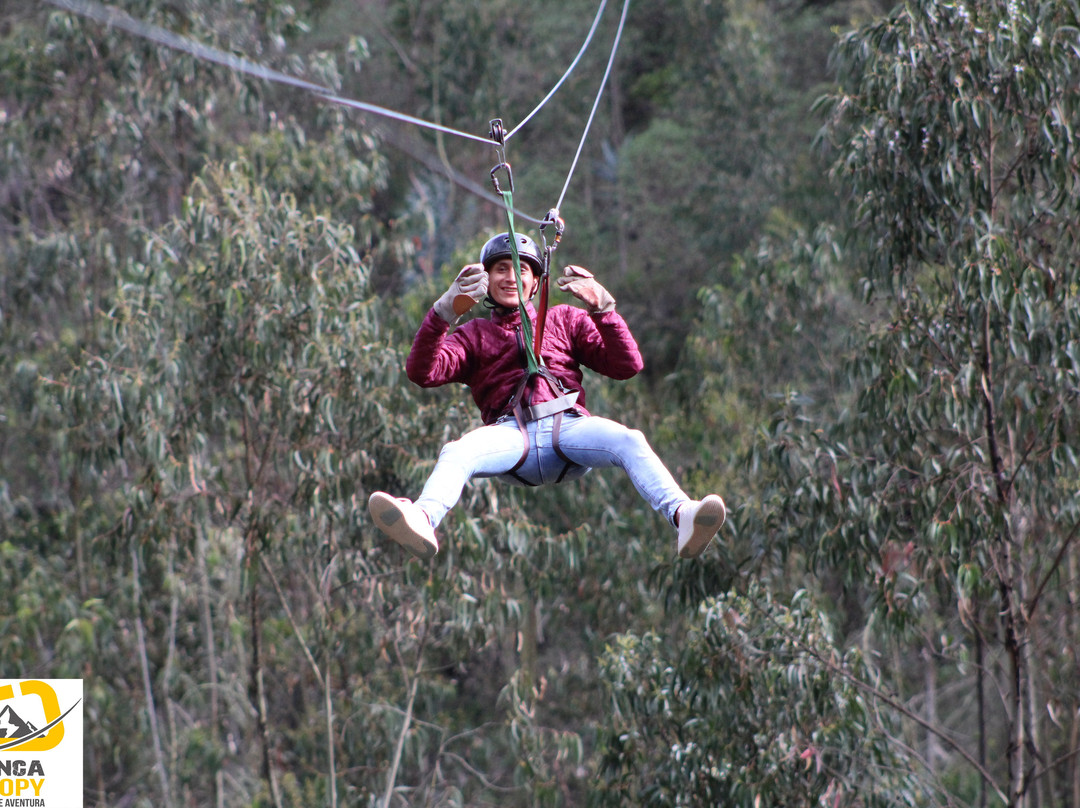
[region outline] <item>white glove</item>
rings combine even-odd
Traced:
[[[435,303],[433,307],[436,313],[448,323],[453,324],[474,305],[485,297],[488,287],[488,275],[482,264],[469,264],[461,270],[449,288]]]
[[[590,313],[603,313],[613,311],[616,303],[614,297],[599,283],[595,279],[591,272],[579,266],[572,265],[564,267],[562,277],[558,278],[557,283],[560,289],[573,295],[585,304]]]

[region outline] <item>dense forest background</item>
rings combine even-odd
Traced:
[[[732,512],[720,538],[700,560],[677,561],[672,531],[615,471],[537,491],[478,481],[439,530],[443,549],[430,564],[412,560],[373,529],[364,505],[373,489],[415,496],[442,443],[479,422],[466,389],[418,390],[403,377],[404,358],[423,312],[504,220],[501,208],[469,187],[488,188],[494,146],[322,100],[310,92],[230,69],[37,0],[3,0],[0,16],[0,650],[4,677],[84,679],[86,806],[991,806],[1080,808],[1080,307],[1078,303],[1080,12],[1077,1],[633,0],[607,86],[575,171],[570,169],[609,55],[623,4],[607,4],[591,45],[562,87],[507,144],[519,210],[541,218],[567,186],[557,264],[585,264],[610,288],[643,349],[647,370],[629,383],[589,377],[590,408],[642,429],[691,494],[722,493]],[[132,18],[354,98],[485,138],[494,117],[516,127],[565,73],[597,14],[596,0],[115,0]]]

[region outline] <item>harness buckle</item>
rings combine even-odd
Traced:
[[[521,405],[526,421],[536,421],[546,417],[572,409],[575,405],[579,394],[576,390],[550,400],[534,405]]]

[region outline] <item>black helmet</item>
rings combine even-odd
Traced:
[[[482,250],[480,260],[486,270],[489,270],[492,264],[499,260],[512,257],[511,247],[508,234],[504,233],[493,237],[487,241]],[[539,276],[542,272],[543,264],[543,258],[540,250],[534,240],[524,235],[516,234],[517,247],[520,260],[528,264],[535,275]]]

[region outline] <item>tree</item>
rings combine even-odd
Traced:
[[[762,587],[751,583],[746,594],[711,597],[701,603],[696,621],[676,651],[654,635],[615,637],[604,656],[604,674],[612,689],[616,708],[608,738],[603,785],[591,804],[618,806],[730,805],[748,808],[760,805],[901,806],[925,804],[913,763],[893,739],[893,729],[883,721],[865,684],[874,677],[857,650],[838,654],[829,626],[807,592],[797,592],[785,606]]]
[[[5,272],[0,273],[0,418],[0,576],[13,608],[0,613],[0,648],[13,669],[87,677],[89,785],[98,804],[489,804],[543,806],[582,804],[599,778],[614,801],[663,780],[673,802],[725,786],[742,795],[856,799],[850,785],[881,786],[879,802],[919,799],[930,788],[875,765],[913,761],[881,746],[901,727],[935,770],[962,715],[930,722],[928,667],[878,656],[879,604],[960,653],[955,607],[972,624],[997,604],[964,565],[935,557],[939,588],[891,583],[912,570],[903,542],[840,547],[875,519],[863,458],[880,459],[872,428],[842,415],[849,404],[871,414],[892,392],[853,370],[853,394],[836,368],[856,310],[836,281],[844,260],[816,166],[802,154],[820,47],[843,4],[748,0],[728,3],[633,3],[622,55],[565,205],[570,234],[557,256],[608,273],[655,374],[620,386],[590,378],[590,408],[642,427],[691,492],[719,488],[736,507],[725,539],[700,563],[673,563],[673,534],[616,472],[536,492],[478,481],[439,530],[444,550],[432,565],[417,565],[375,534],[362,505],[373,488],[415,495],[442,442],[476,423],[464,390],[417,391],[402,379],[402,354],[437,291],[428,282],[469,260],[502,213],[382,150],[379,124],[289,89],[267,85],[35,3],[4,4],[0,187]],[[575,53],[596,3],[578,0],[521,11],[513,3],[350,2],[130,3],[122,6],[140,18],[307,76],[352,95],[468,129],[498,113],[513,122],[547,91]],[[521,203],[542,211],[560,187],[596,86],[614,22],[609,12],[593,50],[572,80],[512,146]],[[648,744],[621,746],[604,708],[615,697],[621,730],[641,738],[691,737],[707,776],[693,782]],[[460,154],[426,134],[452,165],[485,181],[491,152]],[[671,714],[638,696],[620,666],[676,697]],[[1044,668],[1059,691],[1053,714],[1073,708],[1067,657]],[[874,678],[880,664],[907,700],[887,722],[872,715],[890,697]],[[706,702],[741,728],[742,750],[710,732]],[[918,258],[907,277],[932,301],[941,267]],[[898,632],[885,650],[917,660],[926,645]],[[838,563],[810,567],[824,581],[792,574],[802,552],[819,561],[827,550]],[[833,592],[842,594],[835,640],[823,615]],[[750,446],[750,466],[728,464],[732,448]],[[777,396],[782,403],[768,433],[758,429]],[[942,687],[969,680],[939,664]],[[870,344],[882,355],[894,332],[881,329]],[[746,671],[727,664],[738,653],[759,663]],[[753,591],[739,577],[753,574],[770,585]],[[1067,597],[1048,584],[1040,605]],[[1076,564],[1066,535],[1060,564]],[[765,466],[766,439],[781,463]],[[747,722],[766,727],[757,745]],[[835,148],[851,156],[841,127]]]
[[[355,525],[355,490],[367,457],[352,444],[363,428],[378,429],[379,396],[366,393],[379,378],[364,356],[374,326],[370,307],[364,305],[364,279],[350,229],[296,208],[292,196],[271,196],[272,184],[239,161],[230,170],[214,169],[185,200],[185,216],[168,232],[148,238],[145,261],[130,262],[102,321],[102,352],[73,370],[63,386],[62,405],[76,420],[71,434],[82,436],[82,460],[119,485],[112,497],[125,508],[101,548],[127,561],[137,644],[131,656],[140,659],[161,803],[172,804],[183,794],[223,795],[221,776],[231,765],[223,738],[229,733],[245,739],[242,748],[261,751],[260,767],[275,805],[283,804],[271,737],[285,691],[269,682],[267,668],[278,663],[271,638],[286,639],[290,623],[311,668],[292,668],[300,678],[314,675],[325,709],[324,743],[311,752],[323,759],[327,796],[335,790],[334,667],[331,651],[338,606],[327,597],[285,599],[277,577],[318,580],[335,562]],[[227,614],[246,614],[243,632],[230,638]],[[165,604],[148,589],[148,574],[170,593]],[[202,585],[189,589],[182,584],[185,569]],[[177,661],[180,654],[204,667],[201,672]],[[212,560],[224,557],[237,566],[231,570]],[[240,707],[248,681],[250,709]],[[254,724],[236,717],[248,711],[258,719]],[[200,632],[177,631],[190,620]],[[310,639],[298,626],[312,624]],[[120,648],[105,647],[106,659]]]
[[[980,4],[912,2],[844,37],[834,53],[841,87],[822,105],[830,117],[825,139],[835,157],[834,174],[851,205],[849,252],[869,299],[888,310],[861,332],[849,373],[858,397],[848,413],[812,432],[790,420],[779,422],[774,455],[786,475],[785,526],[775,537],[805,548],[816,568],[834,568],[849,591],[867,591],[875,625],[892,628],[897,662],[891,674],[899,688],[920,690],[926,715],[941,723],[923,741],[929,759],[948,755],[941,742],[969,727],[979,745],[968,757],[980,770],[956,788],[985,805],[991,793],[1011,807],[1078,803],[1076,666],[1069,649],[1077,644],[1071,583],[1077,563],[1078,508],[1077,401],[1080,378],[1080,321],[1075,307],[1079,194],[1076,150],[1078,21],[1075,2],[1012,1]],[[978,699],[966,709],[939,714],[938,674],[973,685]]]

